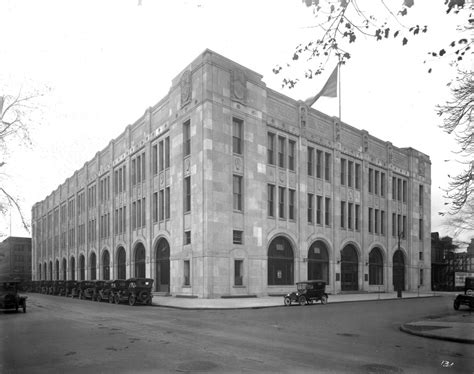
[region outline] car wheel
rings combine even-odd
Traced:
[[[327,304],[327,296],[325,295],[324,294],[321,298],[321,304]]]
[[[114,298],[114,300],[115,304],[119,304],[120,303],[120,299],[119,295],[115,295]]]
[[[286,297],[285,296],[284,301],[285,306],[290,306],[291,304],[291,299],[290,297]]]
[[[466,295],[471,296],[473,296],[474,293],[472,289],[467,289],[466,291]]]
[[[455,310],[458,310],[460,306],[460,304],[459,300],[455,299],[457,300],[454,300],[453,306]]]
[[[298,299],[299,305],[303,306],[304,305],[306,304],[306,298],[304,296],[300,296]]]
[[[136,303],[136,296],[133,294],[132,293],[129,297],[129,304],[130,306],[134,306]]]

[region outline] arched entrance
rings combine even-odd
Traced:
[[[90,280],[96,280],[97,276],[97,266],[96,255],[93,251],[90,256]]]
[[[393,256],[393,285],[395,290],[399,290],[405,291],[405,260],[403,252],[400,250],[396,250]]]
[[[169,292],[170,288],[170,247],[168,241],[162,237],[157,244],[155,252],[156,266],[155,265],[156,292]]]
[[[381,250],[376,247],[371,250],[369,257],[369,285],[383,285],[383,258]]]
[[[63,276],[63,280],[67,280],[67,262],[66,258],[63,258],[62,263]]]
[[[102,279],[105,280],[110,280],[110,255],[108,250],[106,250],[103,252],[102,259],[102,275],[103,273]]]
[[[85,280],[85,259],[84,255],[80,255],[79,260],[79,280]]]
[[[329,259],[327,247],[324,242],[319,240],[314,242],[310,247],[308,253],[308,280],[324,280],[327,284],[329,281]]]
[[[117,279],[126,279],[126,253],[124,248],[123,247],[119,247],[117,251]]]
[[[292,246],[288,240],[284,237],[280,236],[273,239],[269,246],[268,253],[268,285],[294,285],[294,258]]]
[[[59,273],[60,275],[59,266],[59,261],[60,260],[56,259],[55,264],[55,280],[59,280]]]
[[[142,243],[138,243],[135,250],[135,259],[134,257],[135,265],[135,277],[138,278],[145,278],[146,276],[145,255],[146,257],[145,249],[144,245]]]
[[[53,280],[53,264],[51,260],[49,263],[49,280]]]
[[[72,256],[70,262],[70,268],[71,278],[70,278],[71,280],[75,280],[75,258],[76,257]]]
[[[357,252],[355,248],[352,244],[347,244],[344,248],[341,253],[341,291],[353,291],[358,290],[358,256]]]

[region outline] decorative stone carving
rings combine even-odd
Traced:
[[[188,156],[184,161],[184,170],[185,174],[189,174],[190,172],[190,159]]]
[[[305,106],[301,106],[300,109],[300,128],[304,129],[306,127],[307,119],[307,113],[306,108]]]
[[[191,72],[189,71],[185,71],[181,77],[180,83],[181,93],[181,107],[185,106],[187,104],[191,101],[192,91],[192,85]]]
[[[388,141],[387,150],[387,156],[388,164],[391,164],[393,159],[393,148],[391,143],[389,142]]]
[[[418,174],[421,176],[425,176],[425,163],[423,159],[421,158],[419,158],[418,161]]]
[[[348,197],[349,201],[353,202],[352,201],[354,200],[353,191],[352,189],[349,189],[348,193]]]
[[[243,163],[242,158],[234,156],[234,171],[238,172],[242,172],[243,170]]]
[[[335,122],[335,140],[336,142],[340,142],[340,124],[339,122]]]
[[[363,150],[364,152],[368,152],[369,148],[369,142],[368,135],[369,134],[365,133],[363,135]]]
[[[281,171],[279,173],[279,179],[278,177],[280,184],[285,184],[286,180],[286,173]]]
[[[236,99],[240,101],[244,101],[245,100],[246,92],[246,80],[245,76],[243,72],[238,70],[234,70],[232,73],[232,90],[233,98]]]
[[[163,187],[164,187],[164,173],[161,173],[159,177],[159,182],[160,188]]]

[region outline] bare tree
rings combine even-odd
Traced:
[[[30,95],[24,96],[20,93],[15,96],[10,95],[0,96],[0,171],[7,163],[9,149],[14,145],[31,145],[29,133],[29,128],[30,124],[29,120],[31,112],[34,108],[32,101],[40,95]],[[12,209],[17,210],[19,214],[24,228],[29,232],[29,225],[21,208],[19,201],[19,197],[8,191],[6,185],[6,181],[8,177],[5,173],[0,172],[0,213],[4,215]]]

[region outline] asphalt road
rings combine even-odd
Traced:
[[[0,373],[116,373],[189,372],[272,372],[397,373],[474,372],[474,351],[471,345],[434,340],[405,334],[399,330],[400,324],[431,316],[452,313],[452,298],[444,297],[347,303],[240,310],[181,310],[159,307],[118,305],[36,294],[29,294],[27,314],[10,312],[0,313]]]

